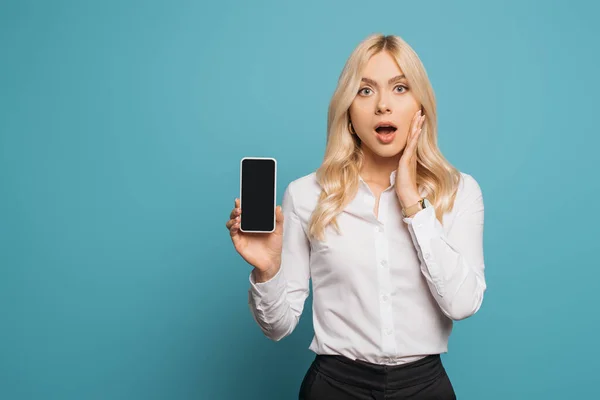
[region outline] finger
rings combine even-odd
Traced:
[[[420,134],[426,118],[425,114],[421,116],[419,116],[419,117],[416,121],[413,128],[413,133],[410,138],[416,140],[416,137]]]
[[[426,117],[424,114],[419,120],[418,127],[418,128],[415,133],[413,139],[414,144],[414,148],[416,149],[419,139],[423,129],[423,127]]]
[[[241,216],[239,215],[235,216],[234,216],[227,221],[226,225],[229,230],[234,223],[238,222],[239,223],[241,219]]]
[[[283,213],[282,208],[281,206],[277,206],[276,209],[276,225],[275,232],[281,234],[283,230],[284,217]]]
[[[230,231],[230,235],[232,238],[238,234],[239,229],[239,225],[236,223],[234,224],[233,224],[229,231]]]
[[[422,126],[425,116],[420,114],[419,114],[415,121],[414,122],[412,128],[412,136],[414,136]]]
[[[407,145],[409,144],[414,136],[420,122],[421,116],[421,110],[418,110],[414,115],[412,120],[407,138]]]
[[[230,219],[232,219],[241,214],[241,209],[239,204],[239,200],[237,197],[234,201],[234,207],[231,212],[230,215]]]
[[[408,145],[406,151],[406,153],[412,156],[415,152],[420,134],[422,130],[420,128],[411,139],[411,140]]]
[[[413,124],[418,121],[419,117],[420,118],[422,114],[422,112],[420,108],[413,116],[412,122]]]
[[[422,113],[420,109],[415,114],[413,118],[412,123],[413,130],[419,124],[420,120],[422,117]]]
[[[279,222],[283,222],[283,216],[282,207],[278,205],[276,208],[276,221]]]
[[[275,213],[276,221],[276,225],[280,225],[282,223],[283,219],[283,218],[280,206],[276,206]]]
[[[239,237],[239,224],[240,224],[239,220],[232,220],[232,222],[230,230],[230,236],[234,239],[234,243]]]
[[[231,213],[230,214],[230,219],[232,219],[240,215],[241,213],[241,209],[236,207],[237,208],[232,209]]]

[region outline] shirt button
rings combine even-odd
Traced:
[[[382,294],[382,300],[385,302],[389,301],[388,300],[388,295],[384,294],[383,296]]]
[[[387,328],[386,328],[384,332],[385,332],[386,335],[391,335],[392,331],[391,329]]]
[[[385,267],[387,264],[386,260],[381,260],[380,265],[381,263],[381,266]]]
[[[429,259],[430,258],[430,254],[429,253],[425,253],[424,256],[425,259]]]

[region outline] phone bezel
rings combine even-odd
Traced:
[[[274,233],[276,226],[276,213],[277,179],[277,160],[272,157],[255,157],[249,156],[247,157],[243,157],[240,161],[240,178],[239,187],[240,209],[243,210],[242,187],[242,175],[243,171],[242,168],[244,160],[270,160],[274,162],[274,169],[273,206],[273,229],[269,231],[265,231],[243,230],[241,222],[243,215],[241,216],[239,228],[241,232],[248,233]]]

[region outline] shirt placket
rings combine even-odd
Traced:
[[[377,264],[377,272],[379,292],[379,303],[381,323],[382,353],[388,355],[387,361],[391,361],[393,356],[397,353],[393,320],[392,297],[392,289],[389,256],[389,245],[386,230],[385,221],[388,221],[387,214],[388,206],[385,191],[380,195],[378,214],[378,221],[375,226],[375,261]]]

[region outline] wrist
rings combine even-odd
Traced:
[[[404,218],[412,218],[421,210],[416,210],[418,211],[415,211],[410,214],[405,216]]]
[[[256,268],[253,270],[254,278],[254,279],[256,283],[263,283],[272,279],[277,273],[279,269],[274,267],[264,271],[262,271]]]
[[[415,204],[421,200],[421,196],[416,193],[412,193],[407,195],[402,195],[398,194],[398,197],[402,208],[407,208]]]
[[[429,198],[423,197],[418,201],[414,204],[405,208],[401,208],[403,209],[401,211],[404,218],[412,218],[422,210],[426,208],[431,207],[432,205],[428,199]]]

